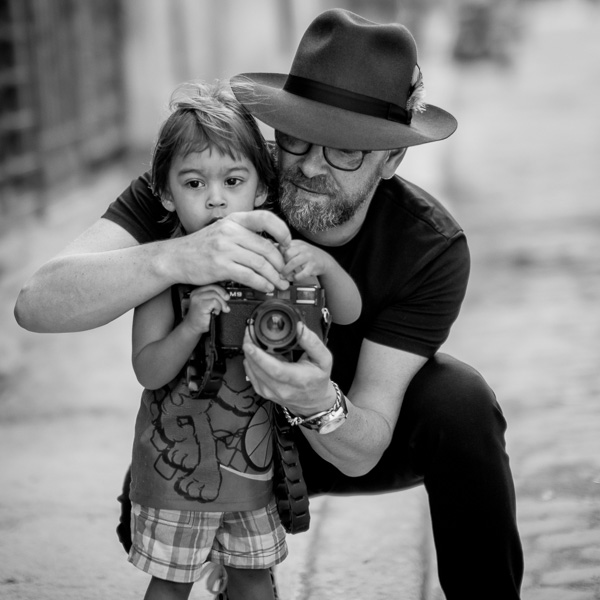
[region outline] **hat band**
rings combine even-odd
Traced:
[[[411,121],[412,113],[397,105],[375,98],[353,92],[306,78],[289,74],[283,89],[287,92],[318,102],[339,108],[408,125]]]

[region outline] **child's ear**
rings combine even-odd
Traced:
[[[165,190],[160,198],[162,204],[165,209],[170,212],[175,212],[176,208],[171,195],[169,191]]]
[[[254,207],[256,208],[262,206],[266,202],[268,195],[268,189],[264,184],[260,184],[257,189],[254,201]]]

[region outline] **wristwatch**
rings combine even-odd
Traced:
[[[291,414],[287,408],[283,407],[284,414],[287,420],[290,425],[300,425],[308,429],[315,430],[320,434],[326,434],[332,432],[342,425],[347,417],[348,412],[345,397],[336,383],[332,382],[334,388],[336,392],[336,398],[334,404],[331,409],[306,417],[299,417]]]

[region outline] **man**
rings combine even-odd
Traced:
[[[459,311],[468,280],[469,256],[464,233],[444,208],[426,192],[395,175],[408,147],[443,139],[454,133],[456,122],[447,112],[422,102],[423,89],[414,40],[406,28],[398,24],[377,25],[347,11],[336,9],[318,15],[301,40],[289,75],[255,73],[233,78],[233,91],[255,116],[274,128],[279,154],[281,211],[290,227],[271,213],[259,212],[231,215],[195,234],[172,240],[160,222],[160,205],[150,194],[145,176],[134,182],[98,222],[37,273],[19,296],[15,313],[22,326],[38,331],[74,331],[102,325],[176,283],[202,284],[231,279],[264,291],[288,286],[279,275],[284,263],[274,244],[254,233],[264,231],[285,245],[291,233],[327,250],[354,277],[363,298],[363,313],[352,326],[332,326],[327,349],[309,328],[298,329],[304,357],[296,363],[283,363],[255,346],[246,335],[244,346],[246,373],[257,392],[285,407],[290,422],[297,427],[304,474],[310,493],[368,493],[396,490],[424,483],[429,497],[441,584],[448,600],[478,598],[518,599],[523,566],[516,522],[514,488],[504,444],[505,421],[492,392],[478,373],[455,359],[437,353]]]

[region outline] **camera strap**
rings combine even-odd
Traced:
[[[308,531],[310,524],[309,501],[307,487],[303,477],[299,454],[294,438],[292,428],[287,421],[280,405],[275,405],[275,455],[279,458],[275,462],[274,490],[277,501],[277,506],[282,524],[287,532],[293,534]]]
[[[274,475],[273,486],[279,515],[284,529],[291,534],[300,533],[308,530],[310,524],[309,501],[307,489],[303,476],[298,449],[295,442],[292,428],[287,421],[280,406],[274,403]],[[188,360],[185,369],[185,374],[190,395],[195,398],[214,398],[220,389],[226,369],[226,360],[218,351],[216,340],[216,320],[213,316],[210,325],[210,331],[203,335]],[[179,284],[177,288],[177,295],[173,294],[176,322],[181,321],[189,309],[189,299],[193,286]]]

